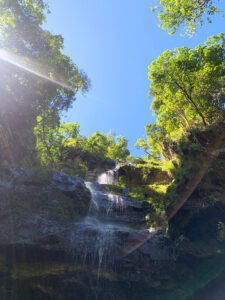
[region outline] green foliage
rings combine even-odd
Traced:
[[[118,162],[124,162],[129,154],[129,149],[128,151],[127,146],[128,142],[126,138],[122,136],[114,137],[111,133],[107,135],[106,134],[102,134],[96,131],[93,135],[88,137],[88,138],[83,145],[83,149],[96,156],[96,157],[103,158],[107,158],[112,159]]]
[[[83,149],[91,153],[97,157],[106,157],[107,153],[107,149],[109,145],[109,141],[110,142],[107,136],[107,135],[99,133],[100,132],[95,132],[91,137],[90,135],[84,144]]]
[[[85,178],[86,174],[88,170],[88,167],[83,163],[77,163],[76,165],[72,164],[71,163],[68,167],[67,164],[64,164],[60,165],[59,163],[60,169],[61,171],[69,175],[73,176],[77,176],[83,178]]]
[[[151,151],[151,155],[152,155],[155,157],[160,156],[163,148],[163,142],[165,139],[166,133],[164,128],[160,128],[157,124],[153,123],[148,123],[145,128],[146,132],[147,140]]]
[[[1,48],[0,55],[1,62],[0,67],[1,80],[0,87],[0,104],[1,108],[0,117],[0,127],[4,134],[1,138],[4,142],[2,146],[2,152],[5,159],[10,161],[12,156],[20,152],[22,156],[34,147],[33,128],[35,125],[37,116],[44,114],[45,111],[54,110],[57,112],[68,109],[73,102],[78,91],[88,91],[89,80],[83,72],[79,70],[69,57],[62,53],[63,47],[63,38],[59,35],[53,35],[49,32],[40,28],[45,20],[45,15],[47,7],[44,1],[24,0],[0,0],[0,44]],[[13,151],[16,147],[17,151]]]
[[[52,163],[57,160],[57,159],[59,155],[59,141],[58,136],[55,135],[55,129],[59,124],[59,115],[54,112],[49,110],[50,111],[45,111],[42,115],[37,117],[37,124],[34,129],[34,133],[36,137],[36,147],[38,151],[39,157],[43,165],[49,165],[50,161]]]
[[[126,161],[129,165],[130,162],[130,164],[134,164],[139,163],[143,161],[141,158],[137,158],[131,155],[129,155],[126,157]]]
[[[129,195],[133,200],[138,201],[146,201],[151,204],[154,208],[155,209],[160,210],[165,209],[164,204],[163,206],[163,201],[167,188],[167,186],[166,185],[162,185],[155,183],[157,184],[148,185],[136,186],[130,187],[130,191]]]
[[[127,158],[130,153],[128,149],[127,150],[128,143],[127,139],[123,136],[118,136],[115,138],[115,142],[111,137],[111,141],[107,150],[107,157],[116,161],[117,162],[125,162]]]
[[[80,135],[80,127],[78,123],[70,123],[66,124],[65,122],[60,123],[59,116],[56,112],[50,110],[45,112],[40,116],[37,117],[37,124],[34,129],[34,133],[36,137],[36,148],[38,152],[39,158],[43,165],[48,165],[56,163],[61,161],[67,157],[68,153],[68,149],[72,148],[81,149],[83,143],[85,138]]]
[[[179,159],[168,161],[163,163],[163,168],[165,171],[166,167],[164,166],[171,166],[169,172],[174,179],[170,186],[168,186],[167,193],[165,198],[165,202],[166,202],[168,206],[175,206],[177,201],[182,193],[185,189],[189,180],[198,172],[198,170],[202,168],[203,164],[201,157],[202,153],[202,147],[197,142],[194,147],[190,140],[182,139],[178,142],[178,147],[177,151]]]
[[[168,185],[166,184],[160,184],[156,183],[151,185],[147,185],[133,186],[129,187],[129,196],[132,200],[137,201],[143,201],[143,208],[145,209],[146,215],[146,221],[148,222],[149,226],[156,226],[163,220],[165,216],[164,212],[165,212],[167,206],[167,202],[165,201],[165,197],[167,190]]]
[[[162,170],[167,172],[172,178],[174,174],[177,166],[179,165],[179,161],[176,159],[172,159],[167,161],[165,160],[161,166]]]
[[[219,0],[212,1],[214,0],[177,0],[179,1],[171,0],[160,0],[160,6],[152,9],[152,11],[158,11],[158,15],[160,22],[160,27],[163,29],[168,29],[170,34],[174,34],[181,25],[186,24],[186,34],[191,35],[196,32],[196,27],[203,24],[204,15],[207,15],[207,20],[210,24],[211,22],[210,16],[220,12],[219,7],[213,4],[219,3]]]
[[[22,24],[23,26],[27,26],[26,25],[24,21],[25,19],[30,21],[36,26],[40,26],[45,20],[45,15],[44,13],[48,7],[46,3],[42,0],[24,0],[16,1],[18,0],[13,1],[7,0],[2,0],[0,1],[1,9],[0,7],[1,18],[0,16],[1,23],[5,28],[5,30],[9,31],[9,32],[17,26],[17,24]],[[20,20],[21,17],[25,18],[24,19]]]
[[[158,157],[158,168],[168,173],[171,182],[160,183],[157,177],[150,187],[156,194],[152,196],[148,193],[149,197],[147,201],[151,204],[155,211],[159,211],[168,208],[175,207],[187,184],[196,172],[198,172],[204,164],[204,160],[202,154],[210,141],[210,131],[217,127],[224,118],[225,98],[225,38],[223,33],[218,35],[210,37],[204,45],[200,45],[193,49],[185,47],[175,49],[174,51],[167,50],[154,61],[149,68],[149,79],[151,80],[150,95],[154,97],[152,104],[152,109],[157,116],[157,120],[156,124],[147,124],[146,129],[147,143],[144,139],[139,139],[136,145],[145,149],[150,149],[150,153],[145,160],[150,171],[151,157]],[[144,172],[141,180],[142,184],[138,188],[137,196],[143,198],[146,193],[142,194],[143,185],[146,184],[146,178],[153,176]],[[135,198],[135,193],[131,196]],[[161,198],[156,195],[162,195]]]
[[[140,148],[144,150],[147,155],[149,154],[149,146],[145,140],[146,139],[140,138],[139,138],[136,143],[135,146],[136,148],[140,149]]]
[[[80,127],[78,123],[71,123],[59,122],[59,115],[53,111],[49,110],[37,118],[37,125],[34,129],[34,133],[36,137],[36,147],[40,161],[41,161],[42,165],[55,165],[72,159],[73,160],[79,157],[83,153],[88,153],[99,159],[112,159],[118,162],[122,161],[126,161],[127,156],[129,155],[129,151],[127,148],[127,141],[125,137],[118,137],[114,138],[111,134],[108,135],[97,132],[87,138],[80,134]],[[86,166],[79,162],[76,164],[76,168],[80,169],[81,174],[86,171]]]
[[[104,185],[105,190],[110,193],[122,196],[124,195],[123,190],[123,188],[117,185],[111,185],[108,184]]]
[[[223,34],[210,37],[204,46],[199,45],[194,50],[186,47],[178,48],[172,51],[168,50],[161,55],[150,65],[149,78],[151,80],[150,95],[154,97],[152,104],[153,111],[158,115],[157,120],[157,124],[147,124],[146,129],[147,140],[152,152],[167,159],[172,159],[173,142],[178,140],[189,131],[197,128],[200,129],[217,122],[224,117],[225,93],[225,39]]]
[[[164,211],[165,211],[168,204],[166,197],[168,187],[172,184],[172,178],[170,178],[166,172],[162,171],[161,167],[162,163],[158,162],[158,164],[153,163],[152,161],[148,161],[148,163],[137,164],[132,166],[122,166],[119,171],[119,186],[125,188],[129,189],[129,197],[135,201],[143,201],[143,208],[148,215],[146,220],[151,226],[159,224],[165,217]]]

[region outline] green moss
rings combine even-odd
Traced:
[[[47,180],[48,180],[52,173],[52,170],[50,169],[45,168],[41,168],[36,170],[36,175],[39,179],[44,181]]]
[[[161,166],[162,162],[155,163],[151,162],[148,164],[140,164],[133,166],[123,166],[119,178],[119,183],[121,187],[128,188],[130,198],[135,201],[142,201],[147,215],[147,220],[151,226],[155,225],[163,216],[166,209],[167,204],[165,200],[166,194],[168,188],[172,182],[172,179],[166,170],[162,170]]]
[[[179,166],[173,170],[173,175],[174,179],[172,183],[168,188],[166,196],[166,201],[168,205],[173,203],[175,206],[175,202],[180,198],[180,194],[182,194],[185,189],[186,186],[188,181],[197,173],[198,173],[200,169],[201,169],[204,162],[203,162],[201,157],[201,153],[199,153],[193,152],[195,153],[190,152],[189,154],[182,157],[181,157],[180,161]]]
[[[68,272],[79,271],[83,270],[86,271],[87,267],[86,265],[73,264],[69,264],[54,262],[50,263],[43,264],[37,263],[24,263],[14,265],[12,271],[12,277],[15,279],[20,279],[38,277],[43,277],[57,275],[62,275]]]
[[[55,206],[51,206],[51,209],[48,210],[48,218],[51,220],[55,220],[64,222],[64,220],[70,221],[68,220],[74,221],[79,220],[80,216],[79,215],[79,211],[77,211],[74,205],[74,200],[70,198],[63,195],[60,195],[60,197],[58,205]]]
[[[122,171],[119,177],[119,182],[124,185],[129,187],[129,186],[150,185],[155,183],[160,184],[167,184],[171,182],[171,178],[166,171],[162,170],[161,166],[159,165],[154,164],[154,166],[151,162],[150,164],[140,164],[133,166],[127,166],[121,167]]]
[[[129,195],[133,200],[138,201],[145,201],[152,205],[151,206],[151,207],[157,210],[160,209],[165,209],[164,204],[164,200],[167,188],[167,186],[165,185],[159,185],[156,184],[152,185],[144,185],[137,187],[131,187],[130,190]]]
[[[123,196],[124,195],[123,190],[123,188],[122,187],[117,185],[113,185],[105,184],[104,187],[107,192],[114,194]]]
[[[88,167],[83,163],[76,164],[73,162],[72,161],[72,165],[68,166],[65,163],[65,165],[60,167],[60,170],[65,173],[72,176],[77,176],[83,178],[85,178],[86,174],[88,171]]]

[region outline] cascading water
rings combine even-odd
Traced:
[[[86,187],[90,190],[92,198],[91,203],[89,210],[89,216],[94,216],[98,218],[104,218],[111,215],[111,214],[115,214],[119,212],[123,212],[123,211],[126,207],[126,203],[128,202],[128,198],[127,197],[104,192],[101,185],[95,182],[94,183],[90,182],[86,182]]]
[[[104,184],[115,184],[117,181],[115,169],[99,175],[97,182],[86,182],[86,186],[90,190],[92,198],[88,215],[84,220],[76,229],[73,236],[71,236],[71,241],[80,247],[79,249],[82,253],[83,261],[97,265],[98,279],[102,270],[106,267],[109,269],[113,267],[116,260],[123,255],[123,248],[129,248],[129,244],[135,244],[144,239],[149,235],[149,230],[140,230],[132,228],[129,223],[131,219],[136,217],[135,221],[137,220],[136,211],[141,209],[140,203],[135,203],[126,196],[121,196],[108,193],[104,190]],[[127,217],[127,210],[130,210],[130,215]],[[133,210],[136,212],[132,215]]]
[[[117,203],[123,204],[123,199],[118,200],[119,196],[104,193],[101,189],[101,187],[98,183],[86,182],[86,187],[90,190],[92,197],[88,215],[85,219],[85,223],[92,226],[96,230],[95,247],[95,256],[97,253],[98,269],[98,278],[100,274],[101,268],[107,265],[112,265],[114,261],[115,257],[113,254],[115,238],[116,233],[119,229],[118,225],[107,222],[107,218],[112,212],[114,208],[116,210],[117,206],[120,207],[122,206]]]
[[[97,180],[99,184],[108,184],[113,185],[118,183],[117,173],[115,169],[113,169],[101,174],[98,178]]]

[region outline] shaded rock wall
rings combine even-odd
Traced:
[[[5,244],[10,243],[30,243],[46,236],[58,233],[75,221],[79,220],[86,215],[89,207],[91,196],[82,179],[66,175],[66,174],[54,171],[28,171],[21,168],[1,168],[0,171],[0,236],[0,242]]]

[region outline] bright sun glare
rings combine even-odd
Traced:
[[[0,51],[0,60],[2,60],[8,62],[8,63],[18,67],[39,77],[51,82],[52,82],[66,89],[72,90],[73,91],[74,89],[66,84],[59,81],[53,79],[49,76],[47,76],[39,72],[34,70],[34,68],[28,67],[24,65],[24,64],[20,62],[21,60],[21,58],[2,49]]]

